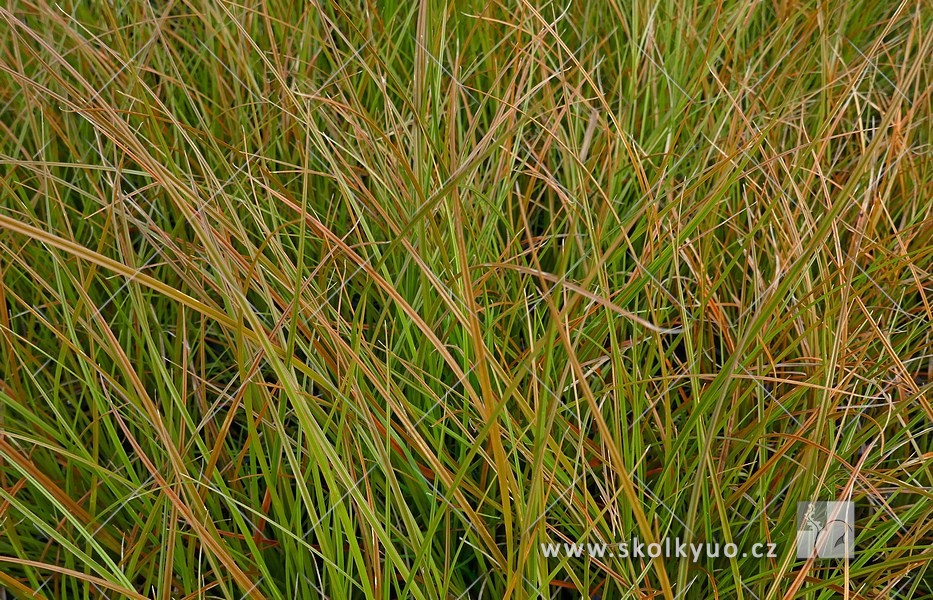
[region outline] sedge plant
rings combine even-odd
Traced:
[[[12,0],[0,7],[0,599],[393,599],[572,598],[904,599],[933,597],[933,404],[933,167],[930,136],[933,12],[927,2],[571,1],[78,1]],[[796,558],[797,502],[844,499],[855,503],[855,556],[840,561]],[[732,543],[743,552],[688,558],[598,553],[634,535],[645,542]],[[771,557],[745,553],[756,542],[774,547]]]

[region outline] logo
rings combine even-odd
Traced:
[[[854,503],[834,501],[811,501],[809,502],[797,502],[797,528],[796,555],[797,559],[807,559],[811,557],[822,559],[850,559],[854,557],[854,540],[855,536],[854,517]]]

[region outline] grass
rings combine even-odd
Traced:
[[[483,2],[61,2],[12,0],[0,14],[0,599],[600,598],[933,599],[933,386],[933,163],[930,158],[933,12],[926,2],[530,2],[526,0]],[[677,537],[692,542],[774,543],[776,557],[650,558],[543,556],[541,543],[619,542],[634,535],[646,541]],[[850,499],[856,503],[856,556],[850,560],[796,560],[796,501]]]

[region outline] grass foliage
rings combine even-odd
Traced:
[[[933,11],[924,1],[532,2],[133,1],[95,2],[13,0],[0,7],[0,584],[0,599],[575,598],[932,598],[933,174],[930,135]],[[541,542],[616,542],[630,538],[777,544],[777,558],[544,558]],[[851,561],[798,561],[793,550],[797,500],[850,498],[857,502],[857,556]]]

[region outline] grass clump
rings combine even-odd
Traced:
[[[24,0],[0,9],[0,591],[6,598],[673,598],[933,598],[930,377],[933,372],[933,165],[930,160],[931,10],[925,2],[684,3],[559,2],[64,2]],[[796,560],[796,501],[854,500],[857,553],[851,560]],[[777,555],[685,558],[543,555],[542,543],[618,543],[634,536],[646,541],[774,543]]]

